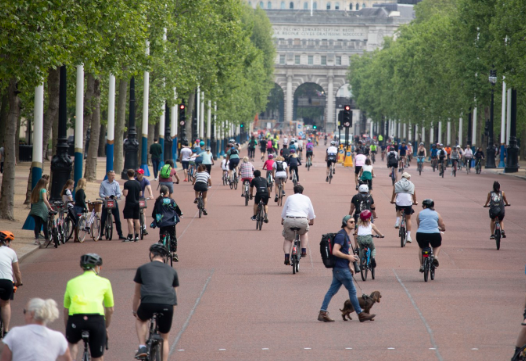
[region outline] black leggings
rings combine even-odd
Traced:
[[[48,240],[49,238],[49,236],[47,226],[47,222],[42,219],[41,217],[34,215],[33,216],[33,217],[35,221],[35,229],[34,227],[35,238],[38,239],[39,237],[40,231],[43,227],[45,239]]]
[[[291,166],[289,167],[290,173],[290,177],[292,177],[292,171],[294,170],[296,174],[297,180],[299,183],[299,179],[298,166]]]

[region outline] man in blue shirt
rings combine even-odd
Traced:
[[[355,221],[352,216],[346,215],[342,220],[342,228],[337,234],[334,239],[334,244],[332,254],[336,258],[335,265],[333,269],[333,277],[331,285],[325,296],[321,309],[319,313],[318,320],[324,322],[335,322],[329,316],[327,309],[332,298],[338,291],[342,284],[348,290],[350,301],[355,311],[358,315],[360,322],[369,321],[373,321],[375,315],[365,313],[360,306],[356,294],[356,289],[353,283],[353,262],[359,261],[359,257],[349,252],[351,245],[350,237],[355,228]]]
[[[406,161],[405,163],[408,148],[405,141],[403,141],[401,145],[400,145],[398,149],[399,153],[399,163],[400,163],[399,167],[399,171],[401,170],[404,164],[406,164]]]
[[[100,198],[109,199],[114,199],[115,207],[111,209],[115,222],[116,227],[120,240],[124,240],[127,239],[123,236],[122,231],[119,211],[118,204],[117,200],[121,198],[121,192],[119,184],[115,179],[115,172],[112,170],[107,173],[107,179],[103,181],[100,186],[99,194]],[[103,206],[102,210],[101,219],[101,229],[100,227],[101,237],[102,237],[107,216],[107,208]]]

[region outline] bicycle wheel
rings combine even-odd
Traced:
[[[371,270],[371,276],[374,281],[375,277],[375,267],[371,267],[370,272]]]
[[[406,243],[406,235],[405,226],[401,226],[399,230],[399,234],[401,242],[401,246],[402,248],[405,247]]]
[[[238,180],[236,177],[234,180],[234,189],[237,190],[238,184]]]
[[[367,279],[367,271],[366,262],[364,257],[361,258],[360,266],[360,270],[362,281],[364,281],[364,283]]]
[[[430,276],[431,280],[434,280],[435,276],[435,267],[432,263],[431,261],[430,270]]]
[[[106,240],[112,240],[113,230],[113,219],[111,211],[108,211],[105,226],[105,236]]]
[[[60,225],[57,226],[59,238],[60,243],[65,244],[65,233],[63,225],[58,224]]]
[[[496,228],[494,233],[496,244],[497,250],[500,250],[501,233],[501,230]]]
[[[88,352],[84,352],[82,357],[82,361],[91,361],[91,358],[89,353]]]
[[[203,203],[201,196],[198,201],[199,217],[200,218],[202,217],[203,209],[203,205],[202,201]]]
[[[52,231],[52,241],[53,239],[54,248],[58,248],[58,247],[60,243],[60,236],[57,228],[55,226]]]
[[[453,169],[453,176],[456,177],[457,166],[456,165]]]
[[[424,261],[424,281],[426,282],[428,281],[429,271],[430,266],[429,265],[429,258],[425,258]]]
[[[445,168],[443,164],[441,167],[441,174],[442,178],[444,178],[445,172]]]
[[[140,239],[143,240],[144,236],[144,212],[141,212],[140,215]]]
[[[300,265],[299,260],[298,258],[295,264],[296,272],[297,273],[298,273],[300,268]]]
[[[296,274],[296,261],[297,263],[296,256],[294,255],[292,256],[291,257],[291,261],[293,274]]]
[[[63,228],[64,227],[65,238],[64,242],[68,242],[71,237],[73,233],[74,226],[73,225],[73,220],[69,217],[67,217],[64,222]]]
[[[96,215],[93,222],[91,226],[91,236],[96,243],[100,238],[100,231],[101,223],[100,219],[98,215]]]
[[[332,179],[333,175],[333,171],[331,166],[329,174],[329,184],[331,184]]]
[[[84,242],[86,235],[88,232],[86,229],[86,219],[85,215],[82,215],[79,219],[77,226],[78,230],[78,239],[80,243]]]
[[[394,187],[396,177],[395,176],[395,172],[394,168],[391,169],[393,169],[391,173],[392,184]]]
[[[152,348],[151,347],[149,360],[152,361],[162,361],[163,355],[163,344],[162,340],[157,340],[155,345]]]
[[[229,184],[231,191],[233,189],[234,185],[234,181],[230,181]]]
[[[422,171],[422,167],[421,163],[417,163],[419,164],[418,168],[419,174],[420,176]]]
[[[245,206],[248,206],[249,200],[249,194],[247,189],[245,189],[246,193],[245,194]]]

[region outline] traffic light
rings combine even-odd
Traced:
[[[342,125],[343,123],[343,111],[340,111],[338,114],[338,128],[340,131],[343,127]]]
[[[241,129],[245,128],[244,127],[244,123],[241,123],[240,126]]]
[[[342,123],[343,127],[348,128],[350,128],[352,125],[352,115],[351,108],[349,105],[345,105],[344,108],[343,115],[343,119]]]
[[[317,129],[317,125],[313,125],[313,128],[314,130]]]
[[[186,107],[184,103],[179,105],[179,123],[181,127],[183,127],[185,126],[186,118],[186,113],[185,115]]]

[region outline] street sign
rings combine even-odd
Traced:
[[[298,133],[299,136],[303,136],[305,134],[301,131],[299,132]]]
[[[300,123],[298,123],[297,126],[298,129],[301,129],[302,128],[302,124]]]

